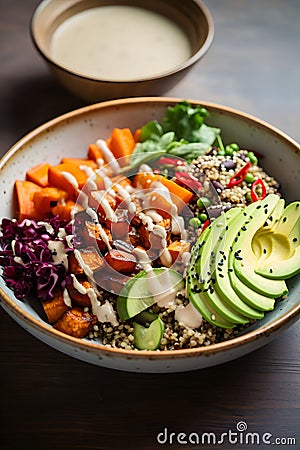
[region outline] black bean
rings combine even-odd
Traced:
[[[210,219],[212,218],[216,218],[219,217],[223,209],[221,208],[223,207],[218,207],[216,208],[209,208],[207,209],[207,213]]]
[[[215,189],[218,190],[218,188],[221,192],[222,191],[224,190],[224,186],[220,183],[218,181],[212,180],[211,182]]]
[[[232,160],[226,160],[222,162],[222,164],[226,169],[227,170],[232,170],[230,169],[234,170],[236,167],[236,162]]]
[[[241,160],[246,161],[247,158],[245,154],[243,153],[238,153],[238,156]]]

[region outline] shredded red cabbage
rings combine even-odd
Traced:
[[[60,229],[64,229],[67,235],[71,233],[72,227],[68,222],[59,218],[59,215],[41,222],[26,219],[20,223],[14,220],[4,218],[1,224],[0,249],[0,265],[3,266],[3,276],[7,285],[13,290],[16,298],[21,299],[27,298],[33,296],[43,300],[47,300],[53,298],[56,287],[64,287],[66,276],[66,270],[63,264],[58,264],[54,262],[51,251],[48,247],[49,241],[59,240],[64,242],[66,253],[74,251],[67,244],[65,239],[58,236]]]

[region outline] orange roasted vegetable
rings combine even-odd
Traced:
[[[133,272],[135,270],[136,266],[136,259],[133,254],[128,253],[120,250],[113,249],[109,251],[105,257],[106,262],[111,266],[111,268],[118,272],[120,272],[124,274],[129,274]]]
[[[87,269],[89,272],[93,272],[99,269],[106,263],[95,247],[89,246],[85,249],[80,251],[80,256],[84,265]]]
[[[141,128],[139,128],[135,130],[134,135],[134,139],[136,143],[140,142],[141,140]]]
[[[54,298],[49,300],[43,301],[42,300],[42,305],[47,317],[49,323],[53,323],[55,322],[70,308],[65,304],[63,296],[63,291],[58,289],[55,293]]]
[[[177,207],[179,212],[190,202],[194,195],[193,192],[190,191],[161,175],[154,174],[152,173],[142,172],[135,175],[134,180],[134,186],[144,189],[150,188],[153,182],[158,182],[164,185],[169,191],[171,195],[172,200]]]
[[[15,189],[17,200],[18,207],[17,210],[18,221],[20,222],[26,219],[32,219],[39,220],[46,217],[40,213],[35,207],[33,199],[35,193],[40,192],[43,188],[29,181],[25,181],[17,180],[15,183]]]
[[[44,187],[48,186],[48,170],[50,166],[50,164],[46,163],[42,163],[33,167],[26,172],[26,180],[34,183],[42,187]]]
[[[120,159],[119,163],[122,167],[128,165],[130,161],[130,156],[132,153],[136,143],[132,134],[131,130],[128,128],[114,128],[111,134],[110,139],[108,145],[116,159]]]
[[[52,212],[52,208],[53,208],[59,203],[64,202],[67,196],[67,192],[57,188],[53,187],[46,187],[41,190],[34,193],[33,200],[36,210],[42,213],[48,213]]]
[[[63,220],[71,220],[71,213],[76,204],[75,203],[73,200],[68,200],[64,203],[59,203],[51,209],[53,215],[59,215],[59,217]]]
[[[80,266],[73,252],[68,254],[68,263],[69,273],[71,273],[75,275],[80,275],[84,274],[83,268]]]
[[[54,328],[62,332],[77,338],[82,338],[86,336],[96,322],[96,318],[87,312],[84,312],[80,307],[74,307],[64,313],[60,319],[54,324]]]
[[[88,158],[97,162],[98,159],[103,159],[104,161],[104,158],[101,151],[96,144],[90,144],[88,148]]]
[[[98,190],[100,191],[90,191],[89,196],[89,206],[94,209],[97,210],[100,215],[105,219],[111,210],[115,211],[117,206],[117,201],[116,197],[111,194],[110,193],[103,190]]]
[[[100,233],[99,229],[97,225],[91,222],[87,221],[85,224],[84,230],[84,234],[85,242],[87,246],[92,246],[97,245],[101,253],[107,251],[107,245],[103,239]],[[102,227],[104,231],[107,236],[109,243],[112,243],[112,235],[109,229],[105,227]]]
[[[185,241],[173,241],[168,247],[168,248],[170,255],[171,253],[173,264],[176,260],[181,261],[183,253],[188,252],[190,252],[190,243]]]
[[[68,279],[66,285],[66,287],[71,298],[78,305],[84,308],[84,307],[88,307],[92,304],[91,303],[90,299],[87,293],[82,293],[77,290],[74,286],[73,281],[73,279]],[[86,280],[80,281],[82,280],[77,280],[77,282],[83,287],[83,291],[85,288],[86,290],[91,288],[92,287],[90,282]]]
[[[71,163],[77,165],[78,167],[81,166],[88,166],[92,168],[93,169],[97,169],[98,167],[95,161],[91,159],[77,158],[68,158],[64,157],[66,158],[62,158],[61,163]]]
[[[88,177],[84,171],[80,170],[76,164],[72,163],[62,163],[56,166],[50,166],[48,173],[49,179],[49,184],[58,188],[66,191],[69,195],[69,199],[76,200],[78,194],[77,189],[77,184],[80,190],[86,183]],[[74,180],[74,183],[70,180]]]

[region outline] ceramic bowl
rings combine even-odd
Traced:
[[[114,81],[108,79],[92,78],[83,73],[79,73],[68,69],[64,65],[58,64],[52,59],[50,52],[50,45],[52,36],[57,27],[67,19],[75,14],[94,7],[112,5],[124,5],[141,7],[141,2],[137,0],[120,0],[112,2],[111,0],[71,0],[66,1],[56,0],[43,0],[34,12],[31,21],[31,35],[36,48],[47,63],[57,79],[67,90],[89,102],[93,102],[116,98],[150,95],[160,95],[172,87],[185,76],[189,69],[202,58],[210,46],[213,38],[214,30],[213,21],[209,12],[200,0],[148,0],[143,7],[167,17],[177,24],[183,29],[190,41],[192,51],[190,57],[174,68],[163,72],[157,75],[147,76],[129,81],[124,80]],[[138,68],[138,58],[136,64]]]
[[[200,348],[172,351],[131,351],[109,348],[94,341],[80,340],[61,333],[43,321],[29,303],[17,300],[2,278],[0,280],[1,304],[4,310],[24,328],[43,342],[71,356],[99,366],[135,372],[173,372],[193,370],[215,365],[240,357],[266,344],[289,327],[300,317],[300,275],[288,281],[289,293],[288,298],[279,302],[274,311],[267,313],[263,319],[250,326],[244,334],[222,343]],[[15,179],[23,179],[27,169],[43,161],[58,163],[62,156],[82,157],[89,143],[100,137],[107,138],[114,127],[129,127],[133,130],[150,120],[162,118],[168,105],[174,105],[180,99],[168,98],[133,98],[95,104],[66,114],[43,125],[31,132],[12,147],[1,160],[0,173],[1,217],[14,217],[13,188]],[[210,124],[221,127],[224,142],[238,142],[241,147],[255,150],[264,154],[261,164],[271,174],[281,182],[283,194],[287,201],[299,200],[300,166],[300,146],[279,130],[254,117],[230,108],[210,103],[189,100],[193,103],[202,105],[210,111]]]

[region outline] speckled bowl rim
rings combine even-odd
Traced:
[[[185,357],[208,356],[235,348],[240,347],[276,332],[282,327],[290,322],[295,322],[300,314],[300,302],[289,311],[271,322],[257,329],[245,334],[223,342],[203,347],[198,347],[189,349],[167,350],[160,351],[154,350],[128,350],[110,347],[100,344],[76,338],[65,334],[55,329],[45,322],[41,322],[22,309],[1,287],[0,289],[0,296],[6,308],[39,332],[43,332],[50,337],[55,338],[64,343],[72,344],[82,350],[88,351],[99,352],[109,356],[117,356],[135,359],[173,359],[179,357]],[[47,122],[28,133],[11,147],[0,160],[0,178],[2,170],[9,159],[22,150],[23,145],[28,143],[32,139],[47,129],[70,119],[86,113],[111,107],[117,107],[128,104],[161,103],[170,104],[185,100],[195,104],[199,104],[209,110],[214,110],[227,115],[236,116],[241,118],[245,121],[267,129],[272,132],[275,136],[279,136],[293,146],[296,153],[300,155],[300,145],[286,134],[275,127],[260,119],[252,115],[230,107],[214,103],[204,101],[171,97],[135,97],[108,101],[82,107],[59,116]]]
[[[125,84],[136,84],[166,78],[182,71],[192,66],[206,54],[212,43],[214,38],[214,22],[211,13],[201,0],[193,0],[196,5],[201,9],[207,23],[208,32],[205,40],[197,52],[180,64],[169,70],[148,76],[140,77],[134,79],[112,80],[105,78],[100,78],[92,77],[81,72],[74,70],[56,62],[51,58],[49,54],[43,51],[38,44],[37,39],[33,30],[34,22],[37,18],[40,10],[43,7],[42,2],[35,8],[30,21],[30,35],[33,43],[39,54],[49,63],[61,70],[72,75],[82,79],[100,83],[116,85]]]

